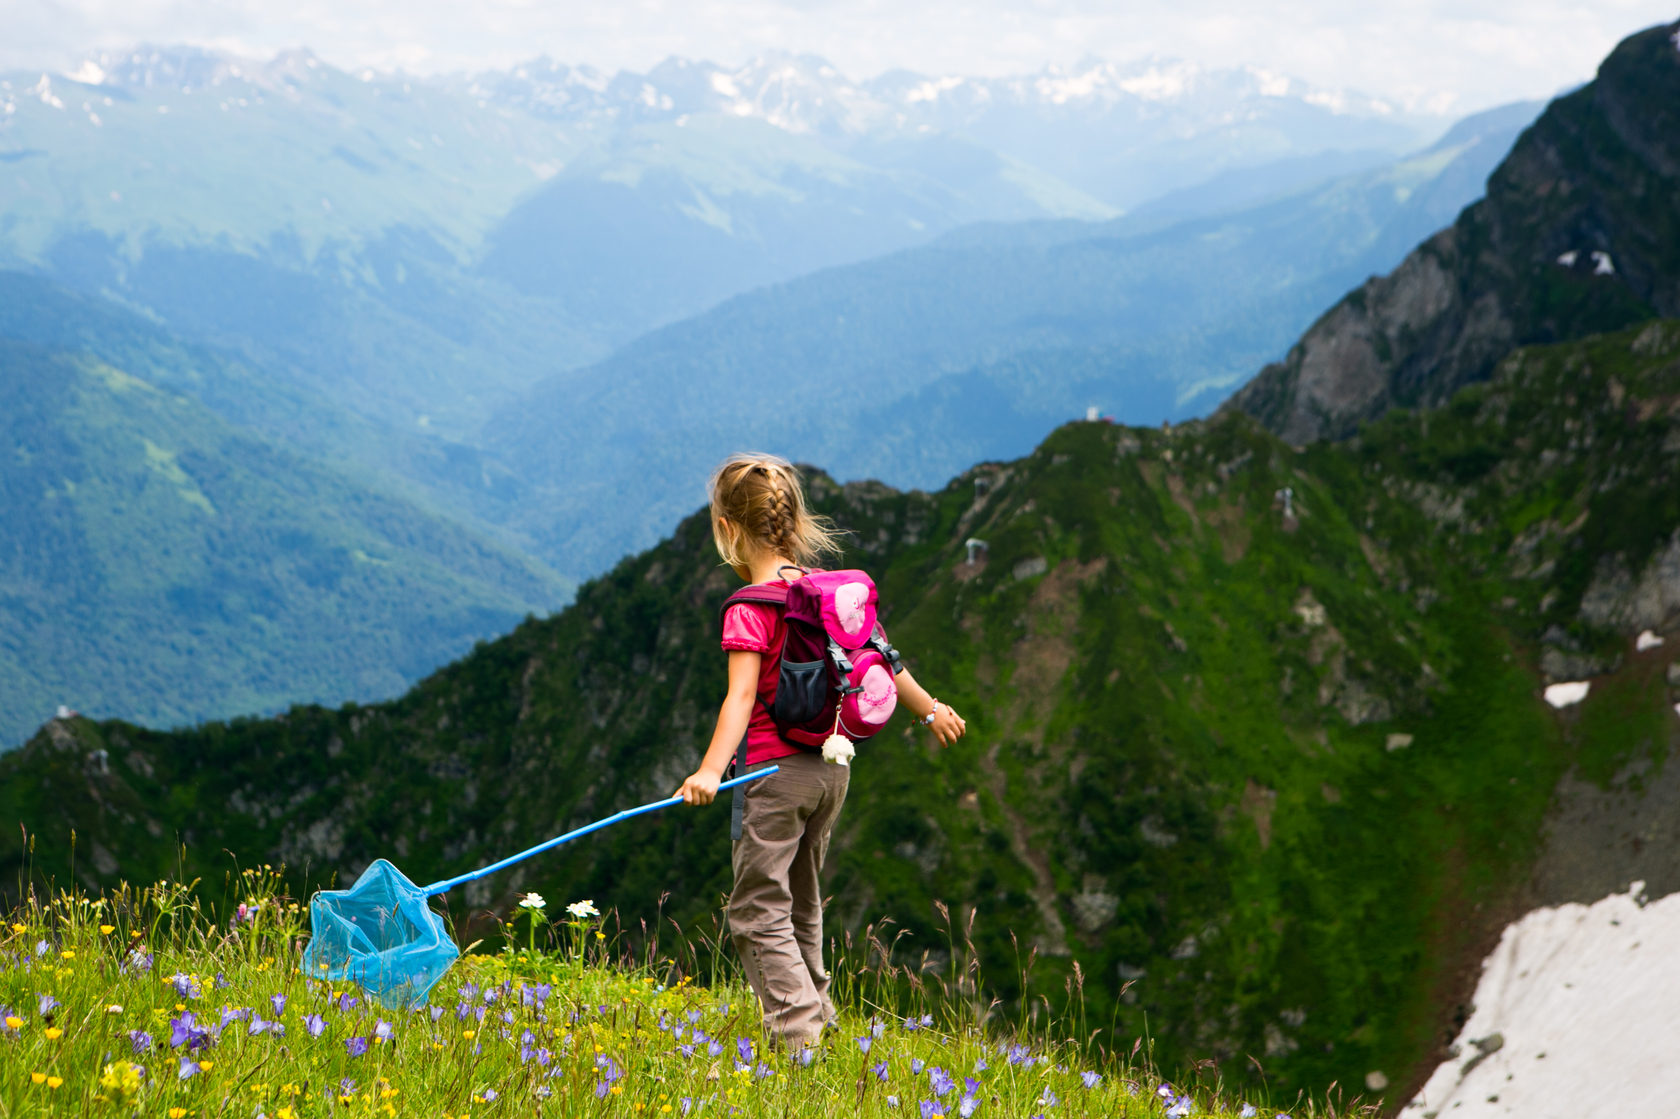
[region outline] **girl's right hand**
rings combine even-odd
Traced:
[[[720,778],[703,770],[698,770],[687,778],[673,796],[680,796],[686,805],[706,805],[712,803],[715,799],[720,782]]]

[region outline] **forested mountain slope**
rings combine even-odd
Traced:
[[[1513,346],[1579,338],[1655,315],[1680,312],[1680,22],[1631,35],[1606,59],[1594,81],[1552,103],[1488,182],[1487,197],[1418,248],[1390,274],[1369,280],[1321,317],[1280,363],[1269,366],[1226,404],[1254,415],[1291,442],[1343,437],[1391,406],[1438,405],[1464,384],[1485,378]]]
[[[817,504],[855,534],[847,559],[877,572],[891,632],[923,680],[970,717],[969,739],[943,754],[902,724],[861,752],[831,862],[832,933],[890,914],[925,948],[943,949],[936,899],[969,916],[992,989],[1015,994],[1015,937],[1040,953],[1033,988],[1057,991],[1077,958],[1092,1018],[1124,1043],[1147,1028],[1166,1066],[1214,1056],[1228,1079],[1253,1076],[1252,1053],[1280,1093],[1383,1073],[1398,1087],[1432,1068],[1491,936],[1529,899],[1548,810],[1563,779],[1600,786],[1664,760],[1679,730],[1665,668],[1680,637],[1680,492],[1671,485],[1680,448],[1680,322],[1519,354],[1436,413],[1391,413],[1354,441],[1294,450],[1237,413],[1161,431],[1085,422],[1062,428],[1024,460],[976,466],[934,494],[812,480]],[[282,861],[309,883],[349,876],[384,855],[421,880],[468,868],[609,811],[671,792],[703,748],[724,682],[715,613],[732,580],[716,565],[703,515],[654,549],[623,561],[554,619],[528,622],[386,705],[315,708],[169,734],[116,722],[56,721],[0,766],[5,878],[70,876],[68,829],[78,834],[74,874],[90,886],[172,872],[184,845],[187,873],[220,875],[228,859]],[[618,906],[630,924],[658,911],[702,921],[727,883],[727,812],[721,808],[639,820],[462,891],[456,915],[509,906],[520,889]],[[1539,698],[1548,673],[1596,672],[1586,702],[1558,713]],[[1640,628],[1668,633],[1667,647],[1635,649]],[[968,539],[988,542],[970,565]]]
[[[0,748],[21,742],[59,704],[166,725],[280,707],[306,696],[325,701],[396,693],[416,678],[533,612],[552,609],[570,589],[556,574],[476,531],[232,423],[182,393],[198,387],[214,398],[243,396],[244,406],[277,405],[300,425],[321,422],[307,402],[266,388],[252,376],[143,322],[16,275],[0,274],[0,653]],[[32,339],[15,337],[10,296],[64,310]]]

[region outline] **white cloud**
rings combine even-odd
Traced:
[[[1404,104],[1468,110],[1521,97],[1543,96],[1587,78],[1617,40],[1637,29],[1675,18],[1671,0],[1416,0],[1385,5],[1349,5],[1343,0],[1277,0],[1269,4],[1175,0],[928,0],[912,5],[886,0],[625,0],[611,5],[566,0],[296,0],[3,0],[8,10],[0,67],[75,70],[91,47],[119,48],[141,41],[237,45],[258,54],[304,44],[337,65],[431,71],[506,65],[540,53],[605,69],[644,69],[670,54],[734,64],[768,49],[820,53],[857,78],[898,67],[931,73],[1014,74],[1093,55],[1120,61],[1152,53],[1186,58],[1210,66],[1256,65],[1324,87],[1350,87]]]

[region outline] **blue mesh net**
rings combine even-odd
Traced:
[[[306,976],[319,980],[356,982],[390,1009],[420,1006],[460,953],[439,915],[430,910],[427,900],[466,882],[478,880],[575,839],[627,819],[682,803],[681,797],[675,796],[625,810],[574,830],[479,869],[420,888],[384,859],[374,861],[349,890],[317,892],[310,905],[313,936],[303,955]],[[719,792],[776,774],[779,767],[773,765],[719,783]]]
[[[312,938],[303,956],[305,974],[317,980],[354,981],[389,1008],[400,1009],[421,1004],[460,953],[438,914],[429,909],[427,895],[389,862],[381,858],[370,865],[349,890],[317,892],[311,903]]]

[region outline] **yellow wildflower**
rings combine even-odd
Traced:
[[[199,1064],[200,1071],[209,1072],[213,1066],[213,1062],[209,1061],[201,1061]]]
[[[475,1035],[475,1031],[470,1029],[463,1030],[462,1035],[464,1039],[472,1039]]]
[[[68,960],[72,960],[76,958],[76,954],[74,950],[70,949],[66,949],[61,952],[61,958]]]
[[[296,1119],[296,1114],[293,1108],[288,1105],[279,1109],[276,1114],[277,1119]]]
[[[46,1078],[46,1074],[41,1072],[32,1072],[30,1075],[33,1083],[39,1085],[45,1082]]]
[[[168,1113],[169,1119],[182,1119],[187,1113],[186,1109],[178,1106],[169,1109]]]
[[[5,1027],[15,1030],[20,1029],[24,1023],[22,1019],[14,1015],[10,1015],[5,1018]]]
[[[99,1082],[101,1087],[125,1102],[132,1100],[139,1093],[141,1071],[139,1067],[127,1061],[120,1061],[105,1065]]]
[[[61,1086],[64,1082],[62,1078],[56,1075],[52,1075],[47,1077],[46,1083],[49,1088],[55,1090]]]
[[[98,927],[102,935],[108,935],[115,931],[115,926],[107,924],[103,924]]]
[[[48,1027],[44,1032],[44,1036],[49,1040],[56,1040],[63,1035],[63,1029],[56,1027]]]
[[[21,934],[27,931],[27,926],[20,923],[13,923],[10,927],[12,932],[16,934]]]

